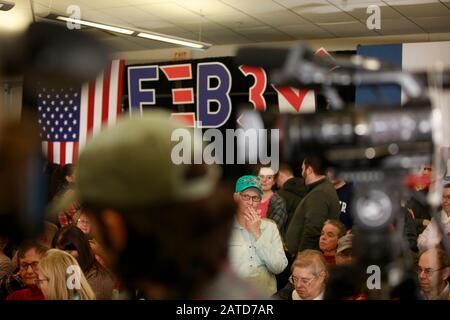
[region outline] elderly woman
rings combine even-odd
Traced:
[[[336,265],[336,250],[338,245],[338,241],[341,237],[345,235],[346,229],[344,225],[340,221],[332,219],[327,219],[324,223],[319,240],[319,247],[323,254],[329,266],[331,267]]]
[[[324,295],[326,283],[328,276],[327,264],[323,255],[320,251],[307,249],[301,252],[299,252],[291,267],[292,273],[289,283],[275,295],[277,297],[286,300],[322,300]]]

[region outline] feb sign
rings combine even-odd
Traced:
[[[129,66],[127,72],[128,100],[129,109],[132,116],[141,114],[144,108],[159,107],[166,107],[174,111],[172,116],[181,119],[187,126],[201,128],[217,128],[223,126],[229,119],[233,106],[242,103],[252,104],[255,109],[263,111],[269,105],[277,105],[280,112],[314,112],[316,106],[315,91],[299,88],[277,87],[269,83],[266,71],[262,68],[234,65],[231,58],[214,59],[184,62],[172,64],[160,64]]]

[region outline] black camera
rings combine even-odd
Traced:
[[[409,73],[393,67],[367,61],[362,58],[330,62],[314,55],[303,43],[291,49],[266,48],[244,48],[237,51],[237,63],[268,68],[273,83],[280,86],[292,86],[322,90],[331,107],[328,111],[311,114],[283,114],[266,112],[259,114],[262,129],[277,128],[280,132],[279,148],[282,161],[298,166],[306,155],[320,153],[335,170],[338,178],[355,184],[352,212],[355,223],[353,253],[357,262],[355,266],[346,270],[342,277],[353,281],[363,281],[366,271],[375,266],[380,268],[384,290],[371,291],[369,297],[387,299],[393,296],[404,298],[418,298],[414,263],[404,236],[405,214],[401,207],[401,202],[412,194],[415,170],[425,163],[431,163],[435,145],[434,135],[436,127],[433,121],[433,106],[426,92],[427,81],[430,75],[426,73]],[[392,83],[400,85],[410,100],[409,105],[389,108],[365,107],[351,107],[337,95],[339,87],[351,85],[379,85]],[[441,76],[442,89],[450,87],[450,72],[444,72]],[[339,298],[337,286],[343,285],[338,278],[334,288],[329,290],[329,298]],[[334,65],[339,66],[330,71]]]

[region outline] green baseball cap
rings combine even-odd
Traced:
[[[236,193],[239,193],[249,188],[253,188],[257,189],[262,196],[263,192],[262,187],[259,177],[251,175],[246,175],[239,178],[236,183],[235,190]]]
[[[194,152],[202,152],[201,148],[193,146],[199,142],[190,129],[184,128],[170,119],[170,113],[158,110],[153,110],[145,113],[141,118],[122,118],[113,126],[101,132],[89,141],[81,153],[78,162],[74,196],[64,200],[57,207],[62,208],[76,197],[81,203],[87,203],[114,208],[143,208],[150,206],[207,198],[214,190],[220,176],[219,168],[214,165],[205,165],[203,174],[194,176],[187,171],[193,167],[188,164],[176,164],[180,158],[174,159],[180,153],[179,146],[181,142],[187,147],[184,151],[188,152],[192,163],[194,158]],[[138,220],[146,218],[141,216]]]

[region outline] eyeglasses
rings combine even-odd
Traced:
[[[299,281],[307,287],[311,285],[311,284],[317,277],[315,276],[309,279],[307,278],[298,278],[292,275],[291,275],[289,279],[290,282],[294,284],[294,285],[298,283],[298,281]]]
[[[450,201],[450,195],[446,195],[442,197],[444,201]]]
[[[252,200],[254,202],[261,202],[261,197],[259,196],[251,196],[247,194],[244,194],[240,193],[241,198],[245,201],[249,201]]]
[[[78,219],[77,222],[78,223],[88,226],[90,225],[90,224],[89,220],[84,220]]]
[[[272,180],[274,179],[274,175],[259,175],[260,179],[263,180]]]
[[[47,281],[48,283],[49,279],[50,278],[46,277],[42,279],[35,279],[34,281],[36,286],[40,287],[41,283]]]
[[[37,270],[38,264],[40,262],[36,261],[31,263],[22,262],[20,265],[20,269],[24,270],[28,270],[28,269],[31,265],[32,270],[35,271]]]
[[[417,274],[419,275],[423,272],[428,277],[432,276],[433,273],[440,270],[444,269],[445,267],[438,269],[426,268],[422,269],[421,267],[417,267],[416,270]]]

